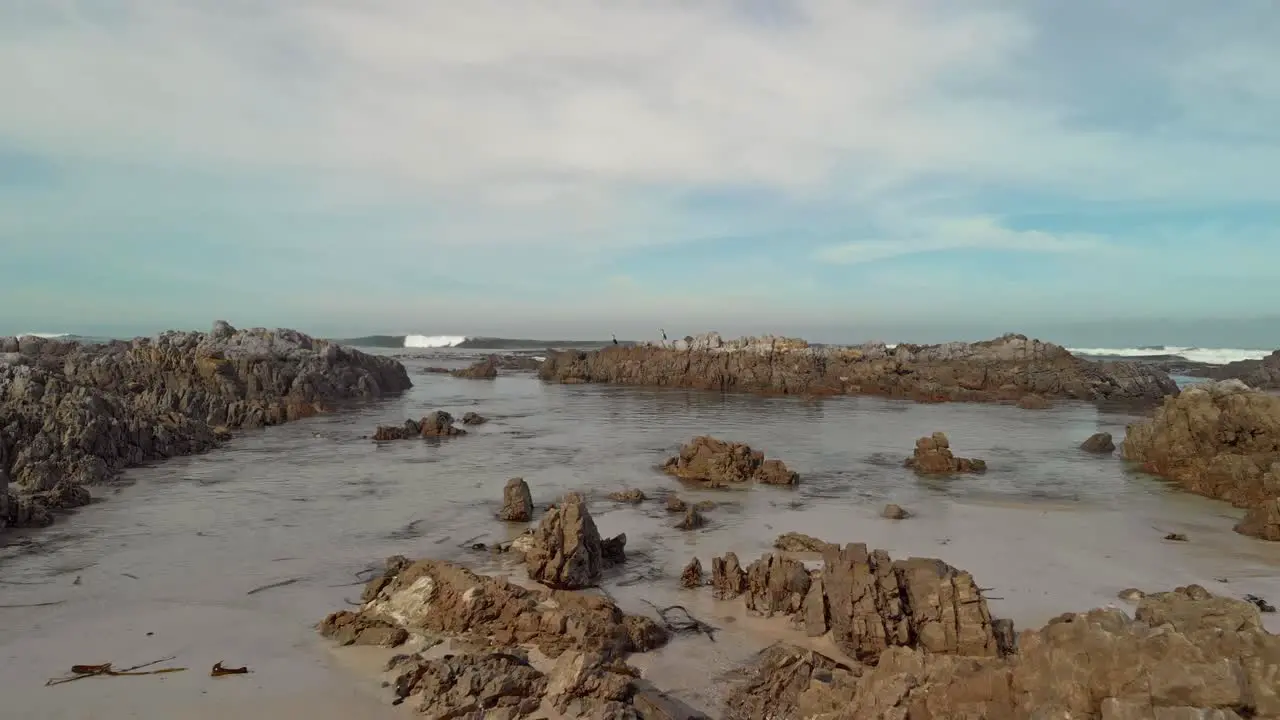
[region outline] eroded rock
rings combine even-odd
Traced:
[[[1092,435],[1081,444],[1080,448],[1087,452],[1102,454],[1108,454],[1113,453],[1116,447],[1111,434],[1106,432],[1100,432]]]
[[[936,432],[930,436],[918,438],[912,457],[905,461],[905,466],[921,474],[941,475],[959,473],[981,473],[986,471],[986,464],[984,460],[955,457],[949,447],[949,440],[944,433]]]
[[[529,486],[523,478],[516,477],[508,480],[503,490],[503,504],[499,514],[500,519],[510,522],[527,522],[531,520],[534,506]]]
[[[678,455],[667,460],[662,467],[664,471],[683,480],[705,483],[709,487],[724,487],[734,484],[754,481],[767,484],[792,485],[799,481],[798,473],[791,472],[780,460],[766,460],[764,454],[744,444],[724,441],[708,436],[698,436],[682,447]]]
[[[675,525],[676,529],[690,531],[700,529],[705,526],[706,520],[699,509],[695,506],[691,506],[686,509],[684,517]]]
[[[487,423],[489,419],[473,411],[467,411],[462,418],[462,423],[465,425],[469,425],[473,426]]]
[[[618,491],[609,494],[609,499],[618,502],[630,504],[639,504],[647,500],[645,495],[640,489],[628,489],[624,490]]]
[[[681,585],[685,588],[694,588],[704,586],[704,580],[703,569],[699,559],[695,557],[683,569],[681,575]]]
[[[912,514],[898,505],[890,503],[885,506],[881,512],[881,516],[887,519],[898,520],[909,518]]]
[[[754,562],[747,569],[747,591],[745,597],[745,607],[750,612],[768,617],[778,614],[790,616],[800,612],[810,589],[811,581],[810,574],[802,563],[778,553],[769,553]]]
[[[832,547],[838,547],[827,542],[806,534],[794,532],[787,532],[777,537],[773,544],[775,549],[785,552],[793,552],[800,553],[804,552],[821,553]]]
[[[498,361],[497,357],[492,355],[484,359],[476,362],[464,369],[451,371],[450,374],[454,377],[472,379],[492,379],[497,377],[498,373]]]
[[[712,578],[713,594],[716,599],[723,600],[731,599],[739,596],[747,590],[747,577],[735,553],[730,552],[721,557],[715,557],[712,561]]]
[[[547,511],[535,533],[533,545],[525,556],[530,578],[550,587],[565,589],[580,589],[595,585],[600,577],[604,562],[600,535],[581,495],[577,493],[568,493],[560,504]]]

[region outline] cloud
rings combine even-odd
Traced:
[[[963,250],[980,250],[1022,253],[1098,253],[1113,250],[1100,236],[1083,233],[1054,234],[1038,230],[1014,230],[1001,226],[994,218],[977,217],[936,222],[914,231],[908,230],[898,239],[856,241],[822,247],[814,253],[814,258],[827,263],[850,265],[873,262],[906,255]]]

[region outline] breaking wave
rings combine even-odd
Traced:
[[[1209,348],[1166,346],[1145,346],[1133,348],[1067,348],[1074,354],[1094,357],[1113,358],[1121,357],[1138,359],[1156,357],[1179,357],[1190,362],[1218,365],[1224,365],[1235,361],[1263,359],[1272,353],[1268,350],[1225,348]]]
[[[406,335],[402,346],[406,348],[449,348],[462,346],[467,341],[472,338],[465,336],[452,336],[444,335],[436,336],[414,335]]]

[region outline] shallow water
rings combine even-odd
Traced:
[[[1095,457],[1076,449],[1081,440],[1099,430],[1120,437],[1133,416],[1084,404],[1061,404],[1044,411],[971,404],[922,405],[872,398],[799,399],[597,386],[545,385],[526,373],[481,382],[414,373],[415,388],[402,398],[244,435],[222,450],[128,473],[133,485],[99,491],[103,500],[46,531],[12,536],[0,555],[0,606],[55,602],[45,607],[0,608],[0,691],[6,716],[30,718],[217,717],[403,717],[371,679],[353,674],[323,648],[311,625],[361,592],[355,574],[390,554],[460,559],[491,570],[502,561],[464,546],[506,540],[521,529],[494,520],[506,478],[522,475],[542,506],[569,490],[586,491],[602,534],[628,533],[630,562],[612,572],[604,586],[631,612],[679,602],[724,630],[713,644],[704,637],[683,637],[661,652],[636,659],[652,680],[711,710],[720,684],[690,678],[728,671],[772,638],[785,636],[783,622],[743,617],[735,604],[676,589],[679,570],[695,554],[709,571],[710,556],[732,549],[749,563],[782,531],[803,531],[835,542],[864,541],[898,556],[931,555],[971,571],[993,597],[992,611],[1027,628],[1061,612],[1116,603],[1116,592],[1131,585],[1153,591],[1197,581],[1217,593],[1280,598],[1280,547],[1231,533],[1239,512],[1224,504],[1175,492],[1157,480],[1127,470],[1117,457]],[[754,487],[724,491],[689,491],[655,467],[696,433],[743,441],[783,460],[803,476],[797,488]],[[377,423],[394,423],[437,409],[480,412],[492,420],[464,437],[374,445],[367,438]],[[924,481],[900,466],[918,435],[947,431],[956,454],[987,459],[987,475]],[[169,655],[188,672],[148,677],[94,678],[52,688],[40,686],[76,663],[138,664]],[[660,504],[665,493],[679,490],[686,498],[719,500],[704,531],[680,533]],[[608,491],[638,487],[654,498],[636,508],[609,502]],[[210,679],[207,668],[217,661],[253,668],[249,676]],[[466,360],[447,355],[406,361],[412,374],[425,365],[464,365]],[[916,517],[896,522],[878,517],[886,501],[906,506]],[[1190,543],[1162,541],[1171,530],[1188,534]]]

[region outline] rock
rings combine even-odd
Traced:
[[[689,531],[699,529],[705,526],[706,522],[705,518],[697,507],[689,507],[681,521],[676,524],[676,529]]]
[[[1280,494],[1263,501],[1258,505],[1249,510],[1245,517],[1233,527],[1236,532],[1269,541],[1280,541]]]
[[[777,537],[773,545],[775,549],[786,552],[793,552],[800,553],[804,552],[821,553],[832,547],[838,547],[817,538],[802,533],[788,532]]]
[[[721,557],[712,558],[712,576],[713,596],[719,600],[728,600],[739,596],[747,590],[747,577],[741,566],[737,555],[730,552]]]
[[[534,507],[529,486],[522,478],[517,477],[509,479],[504,487],[503,496],[503,505],[499,513],[500,519],[510,522],[527,522],[531,520]]]
[[[766,460],[764,454],[741,443],[728,442],[707,436],[698,436],[682,447],[678,455],[667,460],[663,467],[664,471],[686,481],[702,482],[711,487],[724,487],[732,484],[753,481],[769,484],[794,485],[800,477],[786,468],[785,464],[775,460]]]
[[[887,519],[899,520],[908,518],[912,515],[908,511],[898,505],[890,503],[885,506],[880,515]]]
[[[1141,590],[1136,588],[1129,588],[1119,592],[1117,597],[1128,602],[1138,602],[1145,597],[1145,593]]]
[[[829,629],[829,611],[821,573],[812,579],[807,593],[803,601],[802,616],[802,623],[806,635],[810,637],[819,637],[826,634]]]
[[[803,564],[778,553],[769,553],[754,562],[747,568],[747,590],[744,603],[748,612],[769,617],[778,614],[790,616],[800,612],[810,588],[811,578]]]
[[[1116,447],[1111,434],[1106,432],[1100,432],[1092,435],[1081,444],[1080,448],[1087,452],[1102,454],[1108,454],[1113,453]]]
[[[635,692],[634,680],[639,676],[636,670],[615,659],[611,659],[600,653],[566,653],[560,657],[551,673],[551,680],[547,689],[548,700],[556,710],[572,717],[582,717],[611,705],[614,713],[626,708]]]
[[[1262,390],[1271,390],[1280,389],[1280,349],[1259,360],[1246,360],[1233,362],[1218,366],[1207,368],[1206,376],[1219,380],[1228,380],[1233,379],[1241,381],[1250,387]]]
[[[7,485],[0,525],[44,525],[51,517],[50,511],[84,504],[89,497],[83,487],[110,481],[126,468],[213,449],[233,431],[277,424],[322,413],[350,400],[373,399],[397,394],[412,386],[404,366],[392,358],[370,355],[290,330],[237,330],[221,320],[208,332],[165,332],[154,338],[92,343],[26,337],[0,339],[5,354],[0,362],[0,486]]]
[[[648,617],[627,615],[606,597],[556,590],[522,588],[503,579],[478,575],[456,564],[434,560],[409,561],[401,556],[388,559],[388,571],[367,585],[354,619],[331,616],[319,627],[326,636],[353,623],[366,627],[397,627],[416,634],[444,635],[498,648],[528,643],[554,659],[569,650],[600,653],[609,658],[619,658],[629,653],[649,651],[666,643],[667,631]]]
[[[934,432],[932,436],[922,437],[917,440],[913,456],[905,461],[905,466],[923,474],[983,473],[986,469],[986,464],[983,460],[955,457],[950,449],[948,437],[942,432]]]
[[[1274,526],[1268,520],[1276,497],[1280,495],[1280,397],[1251,390],[1241,382],[1223,381],[1206,383],[1189,388],[1177,397],[1167,399],[1151,419],[1129,425],[1122,447],[1122,457],[1140,464],[1143,470],[1175,482],[1187,491],[1230,502],[1235,506],[1253,511],[1236,529],[1246,534],[1261,533],[1268,539],[1280,539],[1267,529]]]
[[[409,633],[403,628],[382,620],[364,617],[356,613],[344,610],[331,614],[323,620],[320,626],[321,635],[332,638],[342,646],[357,645],[369,645],[385,647],[396,647],[409,640]]]
[[[525,557],[530,578],[550,587],[565,589],[580,589],[592,586],[599,580],[603,564],[601,539],[582,496],[576,493],[569,493],[561,503],[547,512],[536,530],[533,546]]]
[[[489,422],[488,418],[480,415],[473,411],[467,411],[462,418],[462,423],[465,425],[479,425]]]
[[[449,413],[442,410],[436,410],[423,417],[420,423],[421,437],[441,437],[465,435],[466,431],[454,426],[454,417]]]
[[[872,662],[889,646],[919,647],[933,653],[947,653],[984,657],[997,655],[999,650],[992,628],[992,620],[984,598],[970,575],[935,559],[915,558],[893,562],[883,550],[869,552],[864,544],[851,544],[842,549],[831,548],[824,554],[823,581],[826,594],[833,642],[843,651],[862,662]]]
[[[812,347],[802,340],[767,336],[727,341],[712,333],[683,342],[680,349],[645,345],[609,347],[593,352],[569,351],[549,353],[538,374],[545,381],[563,383],[607,383],[638,386],[670,387],[796,395],[878,395],[930,401],[1013,401],[1027,395],[1085,400],[1124,399],[1156,401],[1179,390],[1163,370],[1125,362],[1096,363],[1078,358],[1059,346],[1012,333],[990,341],[923,346],[902,343],[892,348],[880,343],[851,347]]]
[[[645,501],[646,497],[644,493],[637,489],[626,489],[628,490],[617,491],[609,494],[609,499],[618,502],[633,504],[639,504]]]
[[[611,538],[606,538],[601,541],[601,554],[602,560],[605,565],[614,565],[624,563],[626,559],[625,550],[627,539],[625,532]]]
[[[420,700],[416,712],[431,718],[515,718],[526,717],[537,711],[547,690],[548,678],[525,660],[507,652],[466,655],[450,655],[437,659],[419,659],[402,671],[393,684],[398,699],[415,698]]]
[[[492,355],[484,359],[476,362],[464,369],[451,371],[450,374],[454,377],[472,379],[492,379],[497,377],[498,373],[498,358]]]
[[[677,496],[671,495],[666,498],[665,507],[666,511],[670,513],[682,513],[686,511],[687,506],[685,502]]]
[[[1017,402],[1017,406],[1022,409],[1035,410],[1047,409],[1051,407],[1051,403],[1042,396],[1034,394],[1029,394],[1021,397]]]
[[[747,681],[734,689],[726,698],[724,720],[760,720],[766,718],[810,718],[816,716],[812,703],[814,695],[823,692],[817,688],[838,688],[852,690],[855,681],[862,671],[861,667],[850,667],[819,653],[784,643],[776,643],[758,654],[749,671]],[[877,716],[848,715],[849,718],[873,717]],[[844,701],[852,701],[851,693]]]
[[[684,568],[681,575],[681,586],[685,588],[696,588],[704,585],[703,569],[699,560],[695,557]]]

